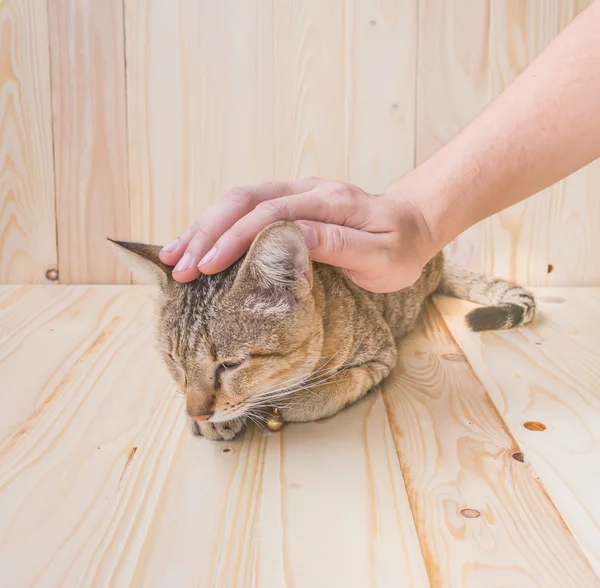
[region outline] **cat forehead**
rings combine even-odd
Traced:
[[[240,267],[241,259],[225,271],[212,275],[200,275],[196,280],[186,283],[173,282],[169,290],[163,299],[164,308],[185,315],[189,312],[194,316],[199,317],[212,308],[221,304],[224,296],[231,290]]]
[[[235,295],[229,296],[244,260],[242,258],[225,271],[212,275],[201,275],[197,280],[184,284],[174,282],[163,299],[162,324],[163,336],[173,340],[174,344],[183,351],[191,353],[212,353],[225,354],[237,352],[241,346],[254,343],[272,344],[288,331],[287,319],[292,317],[261,312],[257,307],[246,304],[252,295],[251,285],[237,289]]]
[[[171,291],[162,298],[162,328],[168,330],[164,334],[181,340],[191,338],[194,343],[193,347],[217,345],[226,346],[238,344],[264,323],[246,309],[241,300],[233,299],[227,296],[231,291],[241,260],[230,268],[218,274],[201,276],[195,281],[184,284],[174,284]]]

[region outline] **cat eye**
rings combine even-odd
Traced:
[[[244,362],[245,361],[241,361],[237,362],[224,362],[220,364],[220,368],[221,367],[226,370],[231,370],[241,366]]]
[[[229,371],[239,367],[243,364],[245,360],[237,362],[223,362],[219,364],[215,371],[215,377],[214,384],[215,390],[219,390],[221,387],[221,376],[223,372],[229,372]]]

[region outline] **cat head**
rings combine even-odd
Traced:
[[[247,254],[225,271],[214,275],[202,275],[193,282],[182,284],[173,280],[170,268],[159,260],[160,246],[112,241],[133,272],[141,271],[149,275],[160,285],[158,335],[160,352],[175,381],[185,396],[187,413],[193,418],[205,418],[211,422],[224,422],[270,406],[280,406],[285,400],[286,388],[312,373],[319,359],[323,338],[322,320],[313,293],[313,268],[303,236],[294,224],[282,222],[269,226],[258,235]]]

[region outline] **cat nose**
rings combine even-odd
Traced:
[[[194,420],[198,422],[206,421],[207,420],[214,415],[214,411],[209,411],[211,412],[201,412],[197,414],[192,414],[188,412],[188,415]]]

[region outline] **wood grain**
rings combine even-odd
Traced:
[[[417,128],[416,161],[418,165],[450,140],[484,108],[488,99],[488,56],[490,5],[488,0],[469,5],[469,10],[465,10],[465,4],[460,0],[441,3],[431,0],[419,0],[417,96]]]
[[[336,584],[385,587],[397,584],[425,588],[429,585],[381,396],[379,392],[325,423],[289,426],[279,434],[268,436],[253,428],[236,441],[217,443],[191,436],[184,423],[183,405],[154,349],[152,289],[147,287],[70,286],[52,289],[4,287],[0,289],[0,378],[9,383],[2,398],[8,422],[0,447],[0,575],[10,586],[205,586],[277,588]],[[20,374],[29,357],[36,357],[35,368]]]
[[[409,586],[419,588],[429,585],[381,396],[379,390],[332,419],[317,423],[286,426],[281,435],[270,438],[267,450],[262,495],[260,531],[265,547],[260,550],[257,567],[256,586],[289,587],[316,586]],[[314,475],[317,471],[323,473],[323,477]]]
[[[531,463],[544,486],[578,540],[597,573],[600,573],[600,506],[597,490],[600,484],[600,469],[594,465],[600,463],[600,397],[598,386],[600,379],[600,362],[598,358],[600,346],[600,296],[597,289],[546,289],[538,291],[539,317],[531,327],[513,331],[490,333],[479,335],[467,331],[461,318],[471,305],[448,298],[438,298],[437,303],[447,324],[462,346],[478,376],[486,387],[499,412]],[[542,432],[527,430],[522,424],[528,421],[543,423],[547,428]]]
[[[132,312],[129,300],[138,299],[124,291],[112,290],[112,296],[108,296],[105,289],[70,288],[66,287],[42,289],[24,286],[11,288],[3,287],[0,296],[0,381],[13,384],[0,387],[0,403],[10,406],[10,410],[0,411],[0,444],[17,431],[19,424],[25,422],[45,406],[66,383],[83,350],[93,347],[99,343],[106,332],[114,327],[115,303],[126,312]]]
[[[464,1],[439,2],[435,0],[419,0],[416,153],[416,163],[419,164],[448,142],[484,108],[488,101],[488,69],[490,2],[485,0],[469,4],[467,9]],[[489,246],[479,223],[467,231],[449,246],[448,251],[453,260],[475,271],[483,270],[482,252]]]
[[[46,283],[46,270],[57,268],[57,258],[52,150],[52,133],[47,10],[46,3],[35,0],[5,0],[0,5],[0,283]]]
[[[535,477],[529,465],[513,459],[512,455],[520,451],[478,379],[474,375],[437,312],[429,308],[418,329],[401,343],[398,365],[384,387],[384,395],[397,449],[432,586],[459,587],[600,586],[600,582],[552,503]],[[497,370],[507,370],[504,362],[496,361]]]
[[[71,287],[64,290],[65,304],[55,304],[56,315],[50,320],[38,317],[38,332],[27,337],[14,352],[35,359],[36,370],[47,372],[49,389],[36,408],[0,446],[0,499],[4,507],[0,516],[0,566],[4,581],[13,586],[45,585],[82,586],[90,576],[87,569],[103,535],[116,521],[110,517],[110,507],[120,502],[119,481],[133,446],[142,445],[137,436],[142,432],[157,434],[156,447],[161,447],[160,439],[169,429],[168,417],[156,431],[150,425],[160,412],[173,404],[168,401],[159,406],[159,399],[165,400],[166,378],[159,362],[151,361],[141,370],[135,365],[152,357],[151,329],[154,317],[153,305],[148,301],[148,291],[110,287],[91,290]],[[39,353],[38,337],[50,338],[65,339],[62,350],[71,365],[65,370],[60,363],[60,353]],[[106,326],[98,333],[98,307],[90,302],[91,312],[83,308],[89,295],[100,297],[106,314],[101,314]],[[12,398],[17,398],[28,391],[21,388],[21,378],[11,375]],[[72,329],[77,331],[84,344],[74,350]],[[0,369],[5,370],[13,358],[4,356]],[[1,344],[10,345],[14,338],[7,333]],[[36,310],[32,300],[21,311]],[[52,333],[44,332],[49,324],[56,330]],[[68,296],[76,298],[69,304]],[[65,353],[69,348],[73,357]],[[19,405],[9,401],[11,407]]]
[[[549,222],[550,239],[547,269],[548,273],[547,286],[596,286],[600,284],[600,268],[596,258],[596,253],[599,249],[600,232],[595,229],[600,218],[600,201],[597,196],[600,185],[600,161],[596,161],[568,177],[560,184],[560,188],[553,199]],[[588,6],[592,0],[573,0],[572,14],[578,14]]]
[[[58,269],[61,283],[129,283],[130,275],[106,247],[106,235],[162,244],[176,236],[213,202],[234,186],[314,175],[351,181],[376,194],[448,142],[526,67],[590,0],[505,0],[480,2],[417,0],[349,0],[290,2],[282,0],[245,0],[237,4],[189,0],[58,1],[41,2],[12,0],[2,3],[0,99],[0,283],[48,282],[45,271]],[[530,199],[472,227],[446,248],[451,258],[467,268],[534,285],[600,285],[600,267],[595,260],[600,234],[595,228],[600,218],[598,197],[600,162],[596,162]],[[55,153],[57,206],[55,194],[52,147]]]
[[[97,0],[49,0],[49,14],[57,205],[57,224],[61,283],[130,283],[130,272],[111,254],[106,241],[107,237],[129,239],[129,202],[127,180],[127,148],[123,24],[122,3]]]
[[[274,63],[274,121],[274,173],[276,178],[287,179],[317,175],[321,177],[344,180],[348,174],[346,157],[345,118],[346,75],[345,58],[345,0],[334,0],[324,3],[318,0],[291,3],[286,0],[274,0],[274,52],[277,57]]]
[[[545,286],[548,282],[548,267],[551,263],[550,254],[553,242],[561,239],[551,221],[551,212],[556,202],[571,197],[579,202],[585,194],[564,194],[564,185],[560,182],[530,198],[482,222],[485,242],[483,271],[524,284]],[[509,0],[491,3],[488,100],[491,100],[512,82],[527,66],[559,33],[577,14],[576,2],[555,0],[533,3],[525,3],[518,0]]]
[[[234,10],[230,3],[182,0],[166,3],[161,0],[125,0],[131,213],[131,232],[134,239],[149,242],[162,243],[172,239],[215,199],[234,186],[271,179],[273,175],[272,3],[266,0],[239,3]]]
[[[416,147],[418,163],[443,146],[465,126],[529,64],[589,2],[573,0],[547,0],[529,3],[518,0],[478,3],[466,10],[462,1],[441,3],[419,0],[419,20]],[[600,281],[598,266],[590,258],[591,252],[598,249],[598,232],[591,229],[600,220],[597,199],[591,195],[597,192],[600,164],[596,162],[573,176],[552,186],[527,200],[475,225],[448,246],[447,251],[453,260],[468,268],[531,285],[599,285]]]
[[[330,585],[348,579],[349,584],[387,586],[391,578],[417,588],[428,584],[380,397],[374,398],[324,425],[289,426],[279,435],[266,436],[252,427],[241,440],[217,444],[191,438],[186,432],[182,438],[164,489],[134,577],[134,585],[159,586],[175,583],[179,586],[253,586],[269,588]],[[323,550],[323,545],[337,545],[336,549]],[[324,478],[314,477],[314,471],[322,471]]]
[[[217,443],[192,437],[184,426],[183,405],[154,349],[153,288],[126,286],[5,286],[0,289],[0,375],[3,410],[0,425],[0,572],[8,586],[259,586],[265,588],[330,585],[386,586],[587,586],[600,585],[578,543],[597,570],[599,515],[596,497],[600,402],[597,395],[600,291],[540,290],[541,324],[518,331],[478,336],[461,330],[467,303],[441,298],[436,301],[493,398],[493,404],[437,312],[429,309],[420,326],[401,346],[397,368],[384,385],[383,399],[378,391],[331,419],[318,423],[286,426],[280,434],[265,435],[253,428],[236,441]]]
[[[346,50],[346,136],[348,155],[348,179],[371,193],[380,193],[392,182],[413,168],[415,155],[416,107],[417,1],[396,0],[381,2],[377,0],[352,0],[347,3]]]
[[[548,235],[547,282],[548,286],[598,286],[600,282],[600,267],[597,256],[600,249],[600,232],[598,228],[600,221],[600,161],[595,161],[564,180],[552,199],[547,231]]]

